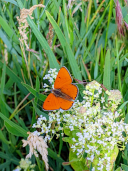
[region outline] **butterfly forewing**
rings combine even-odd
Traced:
[[[61,88],[61,92],[66,94],[72,98],[74,101],[76,98],[78,93],[78,89],[76,85],[70,84],[68,84],[66,85]]]
[[[58,100],[54,94],[52,93],[50,93],[47,97],[44,103],[43,104],[43,109],[46,110],[56,110],[60,108],[60,104]]]
[[[70,74],[66,68],[64,67],[62,67],[59,71],[55,81],[54,86],[55,89],[59,89],[65,85],[67,84],[71,84],[72,82],[72,78]]]

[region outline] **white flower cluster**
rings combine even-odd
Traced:
[[[13,171],[22,171],[20,170],[28,171],[26,170],[34,171],[34,167],[37,165],[30,163],[32,162],[28,159],[24,159],[22,158],[20,162],[19,161],[20,165],[16,167]]]
[[[114,95],[113,91],[111,96],[111,91],[106,93],[108,96],[108,98],[102,96],[103,94],[103,90],[99,83],[93,81],[86,86],[86,90],[83,91],[84,96],[83,99],[85,99],[81,102],[78,101],[74,102],[73,107],[68,111],[60,111],[62,110],[51,112],[49,114],[49,122],[42,116],[38,119],[37,123],[32,126],[36,128],[41,128],[40,134],[45,133],[47,140],[52,138],[56,134],[58,138],[60,130],[63,136],[64,132],[69,138],[69,142],[71,146],[71,150],[75,153],[77,158],[83,156],[86,152],[87,156],[87,163],[93,166],[92,170],[94,171],[96,170],[105,171],[103,170],[110,171],[113,164],[116,159],[118,152],[117,148],[123,148],[123,143],[127,143],[128,137],[128,124],[124,123],[120,117],[121,115],[121,111],[116,111],[117,107],[120,104],[122,96],[116,89],[116,94],[115,100],[118,97],[117,105],[114,99]],[[125,132],[126,136],[123,136],[122,132]],[[112,154],[115,155],[111,158]],[[115,105],[113,108],[113,102]],[[51,136],[48,139],[47,136]],[[113,152],[116,151],[116,153]]]
[[[51,83],[52,88],[54,88],[54,82],[56,77],[58,73],[56,70],[56,68],[52,69],[52,68],[48,71],[48,75],[47,73],[43,78],[43,80],[49,80],[50,85]],[[45,83],[44,83],[43,87],[45,90],[45,92],[49,91],[48,86],[49,88],[49,85]]]

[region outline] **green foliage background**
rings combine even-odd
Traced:
[[[99,1],[94,0],[86,1],[82,1],[76,0],[74,5],[70,8],[67,7],[69,1],[63,0],[27,0],[1,0],[0,3],[0,170],[13,170],[19,163],[20,159],[25,157],[28,152],[28,147],[23,149],[21,140],[27,137],[27,131],[34,131],[32,124],[36,122],[36,115],[40,116],[41,115],[48,117],[47,113],[42,110],[42,104],[47,95],[41,94],[43,91],[42,87],[43,77],[50,68],[57,68],[58,71],[61,66],[66,66],[72,74],[73,78],[90,81],[94,79],[105,86],[108,89],[118,89],[121,91],[123,98],[123,102],[127,101],[124,110],[125,122],[128,123],[128,108],[127,104],[128,96],[128,58],[127,30],[125,31],[125,35],[121,37],[117,31],[115,4],[113,0]],[[49,144],[48,154],[49,152],[49,166],[55,170],[65,170],[69,171],[74,170],[68,165],[62,165],[63,162],[68,162],[68,143],[63,144],[62,138],[55,140]],[[27,21],[29,25],[27,37],[28,35],[29,48],[39,52],[38,54],[25,50],[27,61],[27,68],[25,61],[23,52],[21,48],[19,38],[20,38],[19,25],[16,17],[20,15],[20,9],[24,8],[29,9],[34,5],[42,3],[45,5],[45,8],[36,8],[33,13],[34,20],[28,16]],[[127,144],[124,152],[120,151],[113,169],[118,171],[121,166],[123,170],[128,170],[128,147]],[[49,31],[49,23],[51,23],[53,30],[52,48],[49,45],[46,36]],[[41,158],[36,159],[33,155],[32,162],[37,163],[36,170],[41,170],[45,167]],[[123,0],[120,1],[124,20],[128,23],[127,15],[128,9]],[[81,93],[83,87],[80,84],[79,89]],[[7,61],[5,58],[7,53]]]

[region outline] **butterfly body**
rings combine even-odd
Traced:
[[[50,111],[51,110],[55,110],[60,109],[67,110],[71,108],[73,104],[75,99],[76,99],[78,93],[78,89],[76,85],[72,84],[72,78],[67,68],[66,67],[62,67],[59,71],[57,76],[55,80],[54,87],[54,89],[52,91],[47,97],[43,104],[43,109],[46,110]]]
[[[61,89],[53,89],[52,92],[56,97],[60,97],[66,100],[71,101],[75,101],[72,99],[73,98],[68,95],[62,92]]]

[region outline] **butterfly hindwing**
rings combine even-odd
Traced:
[[[59,89],[65,85],[67,84],[71,84],[72,82],[72,78],[69,72],[66,67],[62,67],[59,71],[55,81],[54,86],[55,89]]]
[[[74,102],[73,101],[69,101],[64,99],[60,97],[58,97],[59,105],[60,103],[60,108],[64,110],[67,110],[71,108]]]
[[[60,108],[60,104],[57,97],[52,93],[50,93],[47,97],[43,104],[43,109],[46,110],[50,110],[48,111],[52,110],[56,110]]]

